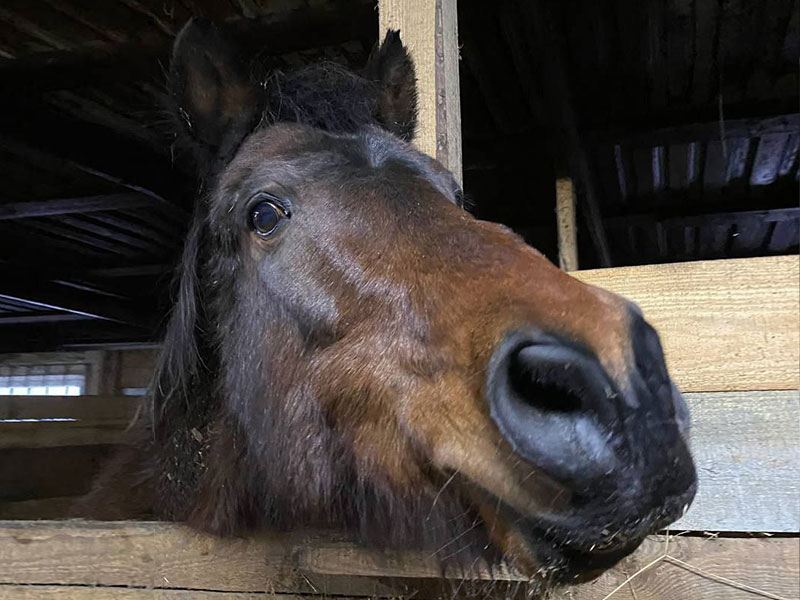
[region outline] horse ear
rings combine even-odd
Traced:
[[[203,19],[194,18],[185,25],[174,42],[171,60],[168,87],[175,115],[184,138],[194,153],[199,167],[207,167],[215,161],[229,159],[244,137],[253,129],[260,112],[260,104],[263,96],[260,86],[251,80],[247,61],[243,60],[239,52],[213,23]]]
[[[406,47],[402,44],[399,31],[389,30],[383,42],[373,49],[365,70],[365,76],[379,85],[377,118],[385,128],[402,139],[409,141],[413,139],[417,118],[417,96],[415,70],[413,62]]]

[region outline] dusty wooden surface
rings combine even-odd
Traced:
[[[356,596],[404,596],[427,597],[452,594],[452,587],[442,592],[440,570],[426,552],[382,553],[356,547],[344,540],[317,534],[292,534],[263,536],[259,539],[225,540],[202,535],[175,524],[142,523],[46,522],[0,522],[0,593],[10,590],[22,594],[17,585],[73,587],[71,598],[91,598],[75,588],[106,589],[112,598],[111,586],[136,587],[148,590],[172,590],[202,592],[325,594]],[[759,589],[782,598],[796,598],[798,575],[798,538],[747,539],[718,539],[698,537],[671,537],[667,554],[702,571]],[[637,599],[676,600],[680,598],[705,599],[751,598],[734,587],[665,560],[632,582]],[[646,541],[638,552],[595,582],[559,592],[561,598],[602,598],[627,577],[665,552],[665,538],[660,536]],[[520,577],[502,566],[495,570],[495,581],[520,581]],[[466,579],[479,580],[488,578],[485,571]],[[616,597],[633,598],[625,588]],[[448,575],[452,582],[461,578]]]
[[[800,396],[797,391],[777,391],[773,392],[737,392],[686,394],[692,417],[691,444],[698,471],[699,483],[698,495],[686,516],[672,527],[692,530],[777,532],[794,533],[800,531]]]
[[[67,418],[95,423],[121,424],[128,423],[142,402],[141,398],[126,396],[86,395],[84,396],[0,396],[0,421],[19,419]]]
[[[559,262],[559,266],[566,271],[574,271],[579,269],[575,201],[572,180],[565,178],[556,180],[556,207]]]
[[[686,395],[693,421],[691,441],[700,480],[698,496],[688,514],[675,527],[680,529],[722,531],[795,532],[800,530],[800,429],[800,399],[796,391],[773,391],[769,392],[725,392],[691,393]],[[64,446],[89,446],[123,443],[127,421],[114,421],[111,409],[104,415],[110,420],[97,425],[90,422],[20,423],[0,424],[0,449],[15,447],[41,448]],[[38,459],[40,453],[32,452],[30,461],[24,452],[17,451],[15,462],[22,468],[0,468],[0,480],[5,482],[7,495],[14,490],[23,497],[30,497],[31,490],[26,488],[23,479],[36,477],[47,482],[51,493],[59,493],[58,481],[71,490],[75,482],[50,469],[49,458]],[[57,518],[67,513],[58,513],[58,504],[43,506],[45,513],[37,513],[39,505],[13,501],[12,505],[0,503],[0,518]],[[95,453],[80,453],[67,449],[70,454],[70,473],[92,473],[97,466]]]
[[[132,419],[143,403],[143,398],[121,396],[2,396],[0,400],[0,450],[12,448],[39,448],[109,444],[121,444],[125,430],[131,426]]]
[[[91,446],[101,444],[118,444],[122,440],[127,426],[127,422],[99,424],[81,421],[60,422],[6,423],[0,423],[0,452],[6,449],[15,448],[52,448],[70,446]]]
[[[670,371],[682,392],[767,390],[790,390],[800,388],[800,286],[798,256],[721,260],[584,271],[573,273],[579,279],[617,292],[636,302],[661,335]]]
[[[0,520],[55,520],[62,519],[69,515],[78,497],[74,496],[57,496],[53,497],[6,502],[0,502]]]
[[[379,0],[379,35],[382,39],[388,29],[400,30],[401,38],[412,54],[416,69],[418,100],[418,124],[414,144],[423,152],[439,159],[445,167],[452,171],[458,181],[462,182],[462,161],[460,99],[458,72],[458,45],[456,0]]]
[[[672,537],[668,549],[668,554],[689,566],[680,566],[669,559],[663,559],[652,568],[629,582],[610,597],[614,600],[755,600],[763,597],[797,600],[800,596],[800,542],[799,538],[747,539],[713,539]],[[664,555],[664,538],[656,542],[649,541],[637,552],[594,582],[563,591],[555,597],[559,600],[602,600],[643,567]],[[751,590],[745,590],[740,586],[750,586]],[[720,581],[720,577],[730,581]]]
[[[84,445],[46,448],[10,448],[0,449],[0,502],[12,502],[51,497],[80,495],[88,493],[92,480],[98,472],[102,463],[109,455],[113,447],[108,445]]]
[[[298,600],[311,598],[311,595],[267,593],[263,592],[247,593],[205,591],[191,590],[170,590],[119,588],[90,588],[79,586],[44,585],[46,586],[14,586],[0,587],[0,598],[4,600],[105,600],[109,598],[116,600],[264,600],[265,596],[283,600]],[[348,600],[348,596],[336,596],[341,600]]]

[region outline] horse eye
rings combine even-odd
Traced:
[[[290,213],[285,209],[274,202],[262,200],[254,205],[251,211],[250,220],[251,227],[256,234],[262,237],[267,237],[276,231],[282,220],[290,218]]]

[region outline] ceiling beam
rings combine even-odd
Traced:
[[[719,212],[699,214],[686,214],[685,209],[681,208],[650,213],[623,215],[605,218],[604,221],[608,227],[627,227],[648,224],[659,224],[665,226],[697,226],[708,227],[727,226],[743,222],[776,223],[800,218],[800,207],[765,210]]]
[[[7,266],[0,266],[0,298],[23,302],[45,310],[63,311],[96,319],[112,321],[138,327],[151,328],[154,318],[146,313],[125,298],[109,295],[84,287],[80,288],[50,280],[32,278],[29,270]]]
[[[83,214],[93,212],[135,208],[160,204],[151,197],[138,192],[124,192],[122,193],[90,196],[14,203],[0,203],[0,220],[11,220],[34,217],[46,217],[79,213]]]
[[[0,98],[0,148],[26,161],[44,168],[73,176],[84,174],[151,197],[161,203],[166,210],[189,203],[195,186],[194,178],[165,158],[157,155],[151,149],[132,139],[100,125],[88,122],[60,112],[44,103],[33,100],[12,100]]]
[[[581,214],[596,252],[600,267],[612,266],[611,255],[600,208],[600,186],[588,158],[582,125],[574,107],[574,92],[568,65],[566,44],[562,28],[559,24],[555,7],[546,2],[533,2],[525,5],[531,30],[531,39],[537,40],[542,59],[541,63],[544,71],[544,93],[549,105],[557,117],[558,127],[563,138],[567,153],[570,175],[581,204]]]
[[[4,94],[24,96],[55,90],[96,86],[108,82],[138,80],[162,82],[164,78],[164,67],[168,62],[172,40],[165,41],[163,36],[150,36],[141,41],[120,44],[109,51],[98,48],[78,48],[56,52],[38,53],[34,56],[0,60],[0,77],[4,84]],[[299,8],[274,15],[253,19],[240,19],[223,23],[219,25],[244,47],[253,50],[253,54],[267,51],[271,57],[308,49],[310,39],[314,48],[339,44],[373,35],[377,16],[373,1],[358,0],[345,3],[346,7]]]
[[[0,327],[11,325],[37,324],[46,323],[52,323],[83,320],[90,320],[93,318],[83,315],[53,311],[41,311],[43,312],[33,313],[5,315],[0,315]]]
[[[135,328],[108,321],[90,320],[36,323],[5,325],[0,329],[0,353],[25,352],[38,352],[62,350],[70,348],[87,347],[97,348],[127,346],[148,344],[158,339],[158,331]]]
[[[720,141],[723,135],[727,138],[759,138],[766,135],[781,134],[797,134],[800,130],[800,113],[791,113],[779,116],[735,119],[726,119],[722,123],[718,120],[699,122],[654,128],[645,128],[631,131],[630,129],[595,130],[586,133],[586,141],[593,146],[610,145],[620,145],[628,147],[652,147],[708,141]]]

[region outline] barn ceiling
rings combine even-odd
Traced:
[[[572,174],[580,197],[581,267],[796,252],[798,247],[797,158],[800,135],[797,71],[800,37],[797,0],[682,0],[599,3],[587,0],[536,3],[514,0],[486,3],[461,0],[459,7],[465,186],[479,216],[509,223],[551,256],[555,256],[554,177]],[[164,68],[173,36],[191,15],[204,15],[219,21],[271,66],[286,69],[323,58],[361,66],[377,36],[375,0],[6,0],[0,6],[0,161],[4,178],[0,215],[0,352],[114,344],[141,344],[157,339],[169,305],[170,278],[191,213],[195,184],[181,156],[176,154],[163,100]]]

